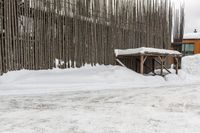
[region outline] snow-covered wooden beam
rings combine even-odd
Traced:
[[[134,55],[142,55],[140,54],[146,55],[144,54],[153,55],[166,55],[177,56],[181,56],[183,55],[179,52],[174,50],[161,49],[155,48],[141,47],[142,48],[127,49],[115,49],[115,54],[117,58],[117,56]]]

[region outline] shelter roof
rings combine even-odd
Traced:
[[[174,50],[161,49],[155,48],[143,47],[139,47],[141,48],[126,49],[115,49],[115,55],[117,56],[121,56],[136,55],[148,54],[155,55],[153,54],[158,55],[176,55],[180,56],[183,55],[179,52]]]

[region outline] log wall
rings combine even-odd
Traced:
[[[115,64],[114,49],[118,48],[119,49],[141,47],[170,48],[171,42],[171,38],[173,13],[172,4],[167,0],[0,0],[0,74],[13,70],[27,69],[29,70],[50,69],[55,67],[55,59],[60,59],[60,68],[80,67],[87,63],[94,65],[98,63],[101,64]]]

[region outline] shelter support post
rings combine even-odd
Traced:
[[[144,74],[144,66],[143,62],[144,60],[144,56],[140,56],[140,73],[143,74]]]
[[[164,57],[163,56],[159,56],[161,68],[161,73],[159,73],[163,76],[164,63]]]
[[[176,74],[178,74],[179,61],[177,57],[175,57],[174,61],[175,59],[175,64]]]
[[[116,59],[116,62],[120,64],[121,66],[126,67],[119,59]]]
[[[164,64],[163,67],[168,73],[171,73],[166,67]],[[155,62],[159,64],[161,67],[161,62],[159,62],[159,61],[155,59]]]
[[[152,61],[152,71],[155,75],[155,58],[153,58]]]
[[[141,55],[140,58],[140,73],[143,74],[144,74],[144,64],[147,58],[147,56],[145,56]]]

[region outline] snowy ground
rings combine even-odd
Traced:
[[[11,72],[0,77],[0,133],[134,133],[132,132],[141,133],[200,133],[200,78],[197,73],[200,73],[199,62],[199,56],[183,58],[183,68],[178,76],[173,74],[169,75],[164,78],[160,77],[144,76],[135,73],[125,68],[114,66],[108,66],[86,67],[79,69],[75,69],[61,70],[57,69],[44,71],[28,71],[24,70],[16,72]]]
[[[132,132],[141,133],[200,133],[200,84],[196,84],[194,85],[178,86],[174,87],[170,86],[166,86],[143,88],[136,88],[113,90],[85,91],[79,91],[49,94],[26,95],[8,96],[0,96],[0,133],[95,133],[134,133]]]

